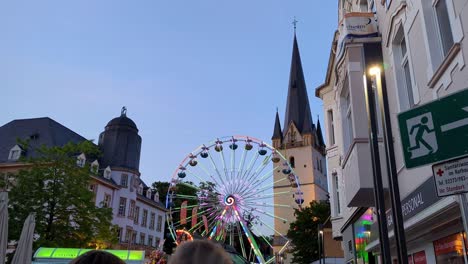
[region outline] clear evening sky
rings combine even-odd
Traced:
[[[0,2],[0,125],[18,119],[48,116],[87,138],[97,140],[99,134],[109,120],[119,115],[122,106],[128,107],[128,116],[136,122],[143,140],[140,167],[142,179],[149,183],[159,180],[168,181],[181,160],[196,147],[217,137],[233,135],[248,135],[271,142],[276,108],[277,106],[283,123],[293,39],[293,27],[291,23],[295,16],[298,21],[297,34],[314,122],[319,114],[323,128],[322,102],[315,98],[314,91],[324,80],[332,38],[337,25],[337,1],[295,0],[239,0],[235,1],[209,0],[149,0],[145,1],[87,0],[65,1],[61,0],[15,1]]]

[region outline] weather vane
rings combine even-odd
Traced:
[[[127,109],[124,105],[121,110],[121,114],[122,116],[126,116],[127,110]]]
[[[294,26],[294,32],[296,32],[296,26],[298,22],[296,19],[296,18],[295,16],[292,23]]]

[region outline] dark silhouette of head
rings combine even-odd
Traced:
[[[231,264],[233,263],[229,255],[219,246],[210,241],[204,240],[196,240],[192,241],[186,242],[178,246],[174,254],[169,258],[169,264]]]
[[[125,262],[116,256],[110,253],[103,251],[94,250],[87,252],[84,254],[73,260],[70,264],[125,264]]]
[[[428,118],[425,116],[421,118],[421,123],[426,124],[428,122]]]

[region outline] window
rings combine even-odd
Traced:
[[[137,194],[143,195],[143,185],[140,184],[137,191],[139,193]]]
[[[335,144],[335,140],[334,127],[334,123],[333,112],[332,110],[328,110],[327,112],[328,122],[329,140],[330,146],[336,145]]]
[[[130,238],[131,240],[131,236],[133,232],[133,230],[127,228],[126,231],[125,237],[125,241],[123,242],[127,242],[127,243],[131,241]]]
[[[146,193],[146,197],[149,198],[151,198],[151,189],[148,189]]]
[[[343,121],[344,147],[344,152],[346,153],[351,146],[352,143],[354,138],[353,127],[352,113],[351,106],[351,101],[348,83],[348,77],[346,77],[346,78],[343,85],[343,90],[341,99],[342,107],[342,116],[344,117]]]
[[[122,174],[121,176],[121,180],[120,185],[124,187],[128,187],[128,174]]]
[[[155,213],[151,213],[149,228],[152,229],[154,229],[155,225]]]
[[[162,216],[160,215],[158,215],[157,227],[156,231],[157,231],[161,232],[162,230]]]
[[[160,238],[158,237],[156,237],[155,240],[155,247],[159,247],[160,242]]]
[[[142,245],[145,245],[145,233],[140,233],[140,242],[138,242]]]
[[[20,150],[12,150],[10,151],[9,160],[18,160],[20,156]]]
[[[390,7],[392,0],[382,0],[385,1],[385,5],[387,9]]]
[[[89,184],[88,186],[88,190],[94,193],[98,192],[97,191],[97,187],[96,184]]]
[[[436,18],[437,22],[439,31],[439,38],[441,42],[442,52],[444,57],[447,55],[451,47],[453,46],[454,42],[452,31],[450,24],[450,20],[449,18],[446,0],[440,0],[435,4],[435,8]]]
[[[149,235],[148,238],[148,246],[152,247],[153,245],[153,236]]]
[[[408,57],[406,43],[405,38],[403,37],[400,43],[400,48],[402,61],[401,62],[401,67],[403,70],[403,72],[405,83],[408,99],[409,104],[410,108],[414,107],[414,98],[412,90],[412,84],[410,70],[408,61]]]
[[[340,197],[339,180],[338,175],[337,173],[333,173],[332,178],[333,176],[333,188],[335,192],[334,203],[335,201],[335,209],[336,215],[341,215]]]
[[[137,232],[138,231],[132,231],[132,238],[131,242],[132,244],[136,244]]]
[[[408,51],[406,40],[402,27],[400,27],[397,32],[394,42],[394,58],[396,67],[395,68],[395,72],[398,90],[400,106],[400,110],[403,111],[414,107],[415,103],[412,81],[411,70]],[[379,101],[377,99],[376,103]]]
[[[103,203],[102,201],[104,207],[109,208],[111,207],[111,195],[106,193],[104,195]]]
[[[137,206],[135,209],[135,212],[134,223],[137,224],[139,223],[139,215],[140,207]]]
[[[120,197],[119,204],[118,212],[118,216],[125,216],[126,208],[126,203],[127,199],[123,197]]]
[[[291,167],[294,168],[295,168],[295,159],[292,155],[289,160],[290,164]]]
[[[111,170],[109,166],[105,169],[104,174],[104,178],[109,179],[111,178]]]
[[[79,158],[77,160],[77,165],[78,167],[82,167],[82,169],[85,165],[85,159]]]
[[[142,219],[142,223],[140,224],[144,227],[146,227],[147,223],[147,218],[148,212],[145,208],[143,211]]]
[[[118,241],[120,242],[122,237],[123,229],[124,228],[120,227],[117,234]]]
[[[91,167],[90,169],[93,174],[97,174],[98,172],[99,166],[99,164],[96,159],[92,164],[91,162]]]
[[[128,216],[130,219],[134,219],[135,215],[134,217],[135,209],[135,201],[133,200],[131,200],[130,203],[129,213]]]

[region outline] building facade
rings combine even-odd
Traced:
[[[139,166],[141,141],[136,124],[126,116],[126,111],[123,110],[120,116],[113,119],[106,125],[105,131],[100,134],[98,146],[103,154],[99,160],[93,160],[83,154],[77,156],[77,166],[83,166],[89,162],[91,167],[89,190],[95,193],[94,199],[96,206],[112,207],[113,216],[112,223],[119,227],[118,237],[119,241],[118,245],[113,245],[114,248],[151,250],[159,246],[164,239],[165,217],[166,210],[164,205],[160,202],[158,193],[151,190],[140,177]],[[49,147],[56,146],[62,146],[70,142],[79,143],[87,139],[49,118],[35,118],[33,119],[14,120],[0,127],[0,172],[9,172],[13,173],[21,169],[27,168],[28,164],[19,162],[20,157],[36,157],[35,148],[44,145]],[[29,140],[29,150],[22,150],[16,139]]]
[[[468,89],[468,71],[465,65],[468,55],[466,36],[468,25],[468,0],[412,0],[400,1],[360,0],[356,1],[340,0],[338,4],[339,25],[332,44],[325,83],[316,89],[316,96],[321,98],[324,103],[326,137],[328,141],[327,155],[332,213],[333,236],[341,241],[347,263],[381,263],[376,216],[374,209],[373,179],[363,76],[376,66],[387,90],[392,131],[409,263],[466,263],[466,243],[463,239],[464,235],[458,196],[437,197],[431,164],[414,168],[406,168],[403,152],[410,150],[403,149],[397,117],[400,113]],[[387,198],[386,208],[392,256],[396,260],[396,253],[390,202]],[[383,124],[379,118],[377,126],[382,172],[386,171],[382,134]],[[387,195],[387,175],[383,172],[384,190]],[[460,127],[459,132],[467,134],[467,127]],[[432,147],[424,147],[428,152]],[[376,97],[377,108],[379,103]]]
[[[299,180],[303,199],[304,199],[303,206],[308,206],[311,201],[318,200],[326,201],[328,192],[327,187],[325,152],[325,146],[319,121],[315,125],[312,118],[304,76],[296,35],[294,37],[293,48],[288,91],[287,103],[285,117],[282,130],[278,111],[276,114],[273,136],[272,137],[273,145],[289,162]],[[292,223],[295,219],[293,207],[275,207],[274,215],[279,218],[275,218],[275,229],[282,234],[287,234],[289,225],[284,225],[280,219],[283,218]],[[284,174],[279,170],[274,170],[274,192],[290,191],[291,186],[279,180],[284,178]],[[275,195],[274,200],[274,204],[289,204],[294,197]],[[276,252],[282,248],[285,242],[280,236],[275,236],[274,241],[274,247]],[[291,257],[285,256],[287,261],[291,261]]]

